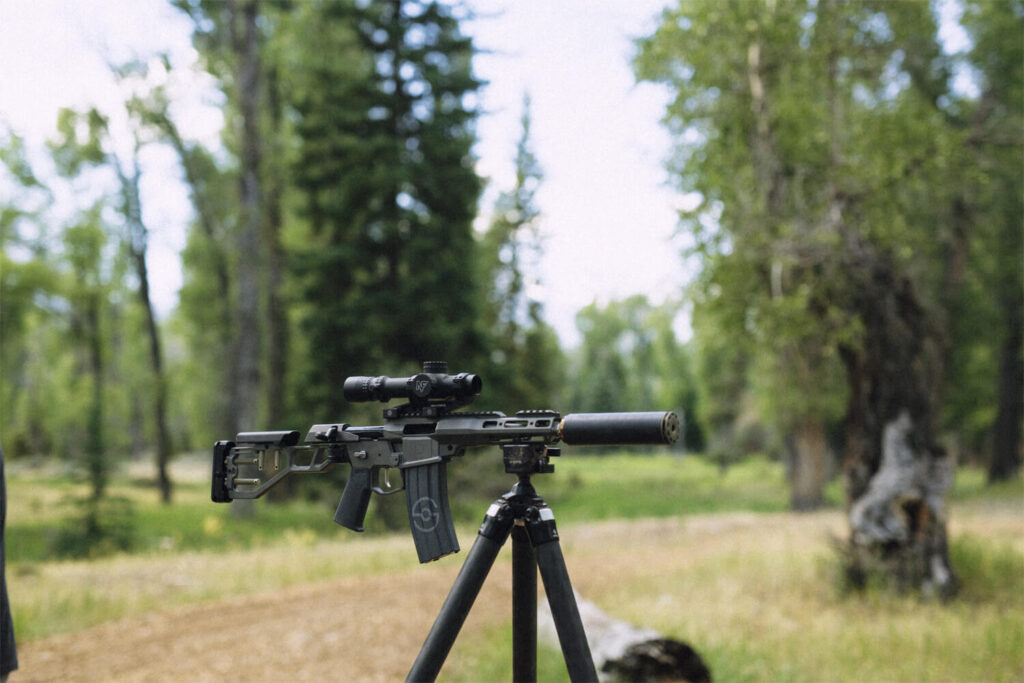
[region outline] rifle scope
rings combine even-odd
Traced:
[[[348,377],[343,384],[343,391],[345,399],[350,402],[389,401],[396,398],[405,398],[417,403],[424,403],[430,401],[468,401],[479,395],[482,389],[482,379],[475,374],[461,373],[454,375],[447,375],[447,363],[442,361],[428,361],[423,364],[423,373],[404,378],[356,376]]]
[[[674,412],[628,412],[626,413],[587,413],[566,415],[561,424],[560,435],[563,442],[568,445],[671,445],[678,440],[680,433],[680,425],[678,417]]]

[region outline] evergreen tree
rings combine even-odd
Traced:
[[[339,415],[345,406],[339,387],[347,375],[369,373],[427,359],[447,359],[469,367],[480,355],[482,338],[473,266],[476,252],[471,225],[480,188],[470,151],[474,140],[474,94],[480,85],[471,70],[472,45],[448,7],[440,3],[395,1],[378,3],[324,2],[309,6],[302,36],[310,43],[295,63],[299,146],[295,163],[296,181],[309,231],[307,246],[297,254],[302,279],[303,329],[310,352],[306,402],[326,414]]]

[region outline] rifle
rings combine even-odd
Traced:
[[[325,472],[342,463],[352,467],[333,520],[342,526],[361,533],[371,494],[389,495],[405,490],[410,526],[420,563],[433,561],[459,550],[448,502],[446,468],[449,461],[464,454],[467,448],[496,445],[504,450],[506,471],[523,475],[555,471],[548,459],[561,453],[553,444],[604,445],[673,444],[679,437],[679,420],[673,412],[601,413],[561,414],[548,410],[524,410],[510,417],[500,412],[455,412],[473,401],[482,389],[482,379],[471,373],[447,374],[447,362],[424,362],[422,373],[404,378],[355,376],[345,379],[343,393],[349,402],[382,401],[405,397],[409,402],[384,409],[382,426],[354,426],[342,423],[314,424],[300,443],[300,431],[240,432],[234,440],[216,441],[213,454],[212,501],[220,503],[257,498],[292,474]],[[388,473],[397,467],[403,484],[394,487]]]

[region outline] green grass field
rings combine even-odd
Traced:
[[[706,657],[718,681],[923,681],[1024,681],[1024,482],[987,488],[981,472],[961,470],[951,497],[951,555],[965,588],[950,605],[878,592],[846,596],[836,588],[836,559],[821,523],[842,534],[838,483],[828,489],[835,510],[810,516],[788,514],[785,476],[779,464],[755,458],[725,470],[698,458],[663,454],[582,456],[568,451],[556,464],[556,473],[534,481],[556,513],[577,588],[615,616],[689,641]],[[335,578],[408,571],[416,558],[407,531],[384,531],[384,518],[395,519],[395,510],[371,509],[365,535],[337,528],[332,519],[338,491],[326,479],[315,485],[322,493],[284,504],[257,501],[253,518],[234,518],[229,506],[210,503],[205,462],[184,459],[176,465],[175,504],[159,505],[154,489],[139,485],[147,478],[146,468],[127,468],[113,480],[110,494],[123,500],[131,551],[80,558],[60,556],[58,540],[80,511],[72,502],[86,493],[80,482],[51,468],[35,469],[16,463],[8,468],[8,577],[19,639],[25,642],[147,612]],[[467,549],[488,502],[512,481],[488,463],[454,463],[451,490],[463,547]],[[446,678],[469,682],[507,677],[509,623],[467,633],[468,643],[446,669]],[[542,680],[564,679],[557,651],[541,657]],[[492,486],[470,486],[467,480],[496,477]]]

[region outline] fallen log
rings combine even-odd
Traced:
[[[685,681],[691,683],[711,683],[711,673],[700,656],[688,643],[669,638],[652,629],[637,627],[627,622],[615,619],[590,602],[582,599],[577,594],[577,604],[600,681]],[[541,602],[538,611],[538,638],[551,645],[558,648],[558,639],[553,620],[546,603]]]

